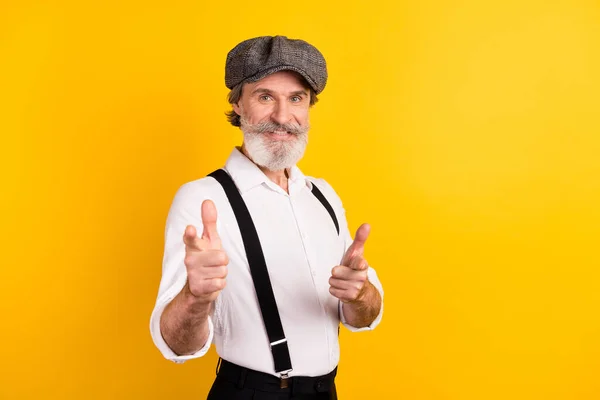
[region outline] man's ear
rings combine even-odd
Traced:
[[[232,106],[235,113],[241,116],[241,109],[239,105],[239,101],[238,103],[233,103]]]

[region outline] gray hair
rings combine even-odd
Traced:
[[[228,100],[229,104],[233,104],[238,103],[241,98],[242,94],[242,89],[245,82],[241,82],[232,88],[228,95]],[[228,121],[234,126],[239,128],[241,125],[241,117],[233,109],[225,113]],[[318,100],[316,92],[307,84],[307,88],[309,89],[310,93],[310,101],[309,105],[312,106],[317,103]]]

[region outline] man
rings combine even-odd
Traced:
[[[220,359],[217,376],[208,399],[336,399],[335,378],[339,358],[338,329],[340,322],[352,331],[371,330],[378,324],[382,315],[382,288],[374,270],[368,266],[363,254],[370,227],[364,223],[358,230],[353,241],[349,233],[342,203],[332,188],[324,180],[305,177],[295,165],[304,154],[309,126],[309,109],[326,85],[327,75],[325,60],[318,50],[304,41],[275,36],[254,38],[238,44],[227,56],[225,79],[233,109],[228,115],[229,122],[243,131],[243,145],[233,150],[223,170],[182,186],[175,196],[166,225],[163,273],[156,304],[151,319],[151,331],[154,342],[166,358],[178,362],[203,356],[214,340]]]

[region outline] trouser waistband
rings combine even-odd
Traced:
[[[236,365],[221,358],[220,363],[220,368],[218,368],[218,377],[236,384],[240,388],[248,388],[258,390],[273,392],[291,391],[295,393],[309,394],[329,392],[334,386],[334,382],[337,371],[337,367],[331,372],[325,375],[315,377],[295,376],[288,378],[288,384],[289,388],[281,389],[281,379],[275,376]]]

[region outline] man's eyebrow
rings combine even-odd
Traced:
[[[273,92],[269,89],[265,88],[261,88],[259,87],[252,91],[251,94],[252,95],[259,93],[266,93],[270,94]],[[291,93],[292,96],[297,95],[308,95],[308,91],[306,90],[299,90]]]
[[[251,95],[258,93],[271,93],[270,89],[262,88],[259,87],[252,91]]]
[[[297,90],[299,91],[295,91],[290,94],[292,95],[308,95],[308,91],[306,90]]]

